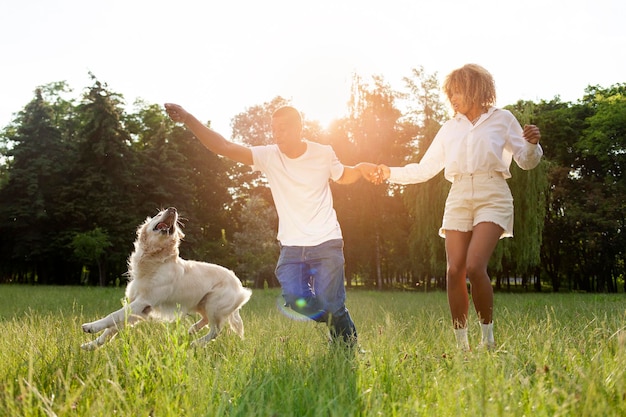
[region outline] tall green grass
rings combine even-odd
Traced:
[[[0,416],[622,416],[626,415],[626,298],[622,295],[540,294],[496,294],[495,334],[498,350],[463,353],[456,351],[445,294],[353,291],[348,293],[348,305],[359,330],[360,343],[366,353],[353,353],[328,345],[324,326],[291,320],[278,310],[279,290],[257,290],[242,311],[247,337],[243,341],[227,330],[205,348],[191,348],[186,330],[193,321],[189,316],[172,323],[145,322],[120,333],[112,342],[93,352],[81,351],[80,344],[94,337],[81,332],[80,324],[100,317],[120,307],[124,289],[0,286]],[[481,335],[475,318],[470,326],[470,340],[475,347]]]

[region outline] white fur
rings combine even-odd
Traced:
[[[129,258],[129,282],[126,289],[126,302],[122,308],[97,321],[83,324],[82,328],[85,333],[97,333],[104,330],[102,334],[93,341],[83,344],[82,348],[90,350],[103,345],[126,324],[132,325],[139,320],[151,317],[159,319],[172,319],[178,314],[198,313],[202,318],[189,329],[189,334],[196,333],[208,324],[210,328],[209,333],[203,337],[194,341],[195,345],[209,342],[217,336],[224,324],[228,322],[232,330],[243,339],[245,329],[238,310],[250,299],[251,291],[243,287],[240,281],[233,272],[221,266],[204,262],[186,260],[179,257],[179,244],[184,235],[177,224],[178,216],[175,207],[162,211],[153,218],[148,217],[144,223],[138,228],[134,251]]]

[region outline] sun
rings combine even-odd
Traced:
[[[297,66],[290,75],[286,87],[284,97],[290,100],[303,114],[306,121],[318,121],[323,128],[327,128],[332,121],[346,117],[349,112],[348,104],[350,97],[350,88],[352,80],[352,70],[333,57],[326,57],[322,59],[311,59]]]
[[[350,88],[348,84],[342,80],[333,79],[332,77],[319,78],[316,83],[309,83],[302,92],[301,96],[294,97],[294,105],[299,107],[304,115],[306,120],[313,121],[318,121],[322,127],[326,128],[330,125],[332,121],[346,117],[349,112],[348,104],[350,96]]]

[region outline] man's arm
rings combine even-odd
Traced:
[[[355,182],[362,177],[368,179],[377,172],[377,165],[370,163],[363,162],[353,166],[344,166],[344,171],[342,175],[336,182],[339,184],[350,184]]]
[[[191,114],[178,105],[170,103],[166,103],[165,108],[168,115],[174,122],[180,122],[185,124],[186,126],[206,148],[215,153],[226,157],[234,161],[249,165],[253,165],[252,151],[248,147],[231,142],[227,140],[220,134],[210,129]]]

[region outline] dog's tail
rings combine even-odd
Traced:
[[[231,329],[242,339],[244,339],[244,325],[240,315],[240,309],[244,304],[248,302],[253,292],[247,288],[243,287],[240,293],[240,301],[239,305],[228,318],[229,324]]]
[[[239,307],[241,308],[244,304],[248,302],[252,294],[252,291],[249,289],[245,287],[242,287],[242,301]]]
[[[230,315],[228,319],[231,330],[237,334],[241,339],[244,339],[244,325],[239,312],[239,308]]]

